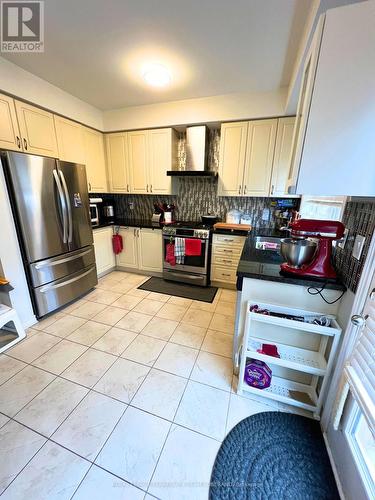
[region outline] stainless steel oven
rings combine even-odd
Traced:
[[[194,227],[176,226],[164,226],[163,231],[163,278],[169,280],[187,283],[202,286],[208,286],[210,283],[210,271],[211,239],[211,233],[208,228]],[[199,255],[190,256],[184,255],[183,264],[177,264],[173,265],[166,261],[167,251],[167,245],[175,242],[175,237],[182,238],[200,239],[201,243],[201,250]]]

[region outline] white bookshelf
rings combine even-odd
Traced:
[[[292,308],[281,305],[248,301],[245,328],[241,349],[241,358],[239,374],[238,394],[245,392],[295,406],[312,412],[315,418],[319,418],[323,398],[334,359],[336,355],[341,329],[334,316],[312,311]],[[250,386],[245,382],[244,377],[246,362],[249,358],[261,360],[266,363],[273,371],[279,367],[289,374],[304,374],[302,378],[309,379],[309,383],[292,380],[299,376],[286,376],[272,375],[271,387],[264,389],[260,389]],[[301,321],[262,314],[255,312],[250,312],[250,307],[255,303],[262,309],[266,309],[272,312],[281,313],[307,318],[319,316],[328,316],[331,321],[330,326],[322,326],[315,324]],[[261,347],[263,343],[272,344],[277,347],[280,358],[257,352]],[[308,335],[314,335],[316,339],[316,349],[306,347],[311,345]],[[285,339],[280,343],[280,334],[285,328]],[[288,344],[288,339],[293,341]]]

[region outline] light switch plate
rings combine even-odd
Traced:
[[[354,242],[353,251],[352,253],[353,257],[357,259],[358,260],[360,259],[365,241],[366,238],[365,237],[361,235],[357,235]]]

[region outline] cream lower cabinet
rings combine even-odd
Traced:
[[[53,114],[44,110],[20,101],[15,100],[16,111],[20,130],[23,150],[28,153],[45,156],[58,157],[58,148]]]
[[[236,272],[246,237],[244,236],[213,234],[212,251],[211,274],[211,280],[215,282],[219,282],[223,284],[234,285],[237,279]]]
[[[288,175],[290,153],[292,141],[294,116],[278,119],[256,120],[245,122],[226,123],[221,126],[220,162],[219,167],[219,187],[218,192],[219,196],[286,196],[286,183]]]
[[[0,94],[0,147],[9,150],[22,151],[21,138],[15,108],[14,99],[5,95]]]
[[[123,241],[123,251],[116,256],[116,262],[117,266],[138,269],[138,255],[137,234],[138,228],[128,227],[120,227],[119,233],[122,237]]]
[[[123,251],[115,257],[117,266],[152,272],[162,272],[162,234],[160,229],[139,228],[127,227],[121,227],[119,233],[123,239]]]
[[[115,193],[130,193],[130,181],[128,161],[128,154],[127,133],[114,133],[112,134],[106,134],[105,138],[109,188],[110,192]]]
[[[104,228],[93,229],[93,233],[94,245],[96,264],[97,270],[97,274],[100,275],[110,270],[115,267],[116,261],[112,246],[112,239],[113,231],[112,227],[106,227]]]
[[[144,228],[139,230],[138,235],[138,267],[142,270],[154,272],[162,272],[163,251],[162,244],[162,234],[161,230],[155,229]]]

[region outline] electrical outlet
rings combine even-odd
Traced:
[[[134,210],[134,203],[133,202],[129,202],[128,205],[130,210]]]
[[[343,238],[337,242],[337,246],[342,249],[344,249],[345,245],[346,244],[349,232],[348,228],[345,228]]]
[[[366,238],[365,237],[361,235],[357,235],[355,239],[352,254],[352,256],[358,260],[360,259],[365,241]]]

